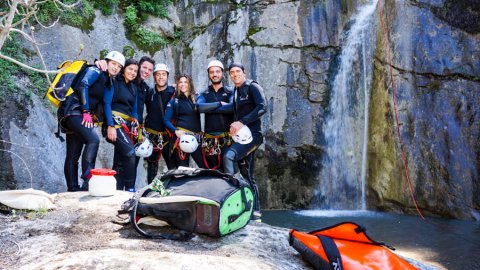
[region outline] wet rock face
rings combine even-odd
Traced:
[[[16,188],[17,180],[13,172],[12,163],[15,162],[21,162],[20,160],[14,161],[16,157],[10,153],[12,144],[8,142],[21,142],[17,139],[19,138],[11,140],[8,135],[12,119],[19,127],[25,127],[25,120],[28,116],[28,110],[21,105],[25,100],[18,96],[7,92],[4,98],[10,100],[10,102],[0,101],[1,110],[0,111],[0,159],[3,162],[0,162],[0,190],[14,189]],[[12,118],[15,114],[16,117]]]
[[[265,141],[257,153],[256,178],[260,188],[262,208],[297,208],[308,207],[321,180],[320,175],[325,146],[323,124],[326,115],[343,37],[351,17],[363,1],[347,0],[323,1],[265,1],[229,2],[181,1],[169,8],[169,19],[149,18],[145,25],[148,29],[171,36],[179,26],[185,32],[180,43],[165,48],[152,55],[156,61],[166,63],[172,72],[169,79],[172,84],[177,73],[184,72],[191,74],[197,90],[204,90],[208,85],[206,66],[213,58],[221,60],[225,66],[234,61],[244,62],[248,77],[257,80],[264,89],[269,107],[263,118]],[[472,218],[471,212],[480,210],[480,144],[480,115],[478,111],[480,75],[478,1],[438,0],[402,1],[386,0],[384,11],[392,50],[402,138],[405,142],[409,168],[415,194],[422,210],[429,214],[463,218]],[[382,29],[377,21],[377,49],[374,65],[375,72],[371,98],[368,158],[367,207],[376,209],[413,212],[413,206],[405,179],[400,150],[396,133],[388,64],[386,60]],[[137,58],[147,53],[141,51],[125,37],[122,14],[104,17],[97,11],[92,31],[86,33],[66,25],[38,31],[39,43],[49,43],[42,48],[49,67],[53,68],[61,61],[76,57],[79,43],[86,45],[82,57],[89,60],[97,59],[102,49],[120,50],[127,45],[135,49]],[[17,108],[23,108],[23,102],[2,105],[0,135],[3,140],[20,135],[19,141],[33,140],[35,144],[55,140],[51,130],[48,138],[30,134],[41,127],[33,121],[46,122],[29,115],[42,113],[36,107],[39,103],[28,106],[19,113]],[[64,145],[47,146],[50,152],[34,160],[27,160],[27,164],[39,164],[34,170],[53,170],[53,176],[46,172],[40,173],[45,183],[37,187],[52,192],[64,190],[63,169]],[[0,189],[13,188],[19,181],[21,162],[1,151]],[[112,147],[102,141],[96,166],[109,167],[112,161]],[[52,129],[55,123],[53,116],[46,125]],[[55,157],[55,161],[40,161],[46,156]],[[28,156],[35,156],[35,152],[24,152]],[[227,70],[225,83],[229,84]]]
[[[425,213],[458,218],[472,218],[480,208],[478,189],[480,145],[478,139],[480,135],[480,116],[478,112],[478,106],[480,99],[480,50],[478,35],[470,35],[475,29],[476,23],[462,26],[452,16],[459,5],[447,0],[442,8],[451,10],[447,17],[438,15],[440,7],[423,3],[416,4],[387,1],[385,8],[390,27],[390,40],[394,55],[393,63],[397,93],[401,136],[404,142],[414,193],[420,207]],[[371,115],[372,125],[371,134],[373,141],[370,145],[370,197],[375,206],[385,209],[413,209],[412,199],[407,194],[409,188],[406,184],[397,135],[388,129],[394,128],[391,118],[394,111],[391,100],[382,98],[386,86],[390,89],[390,85],[377,85],[372,93],[377,106],[376,113]],[[384,48],[377,48],[377,69],[376,80],[386,82],[380,74],[385,67]],[[478,8],[472,2],[469,7],[467,1],[462,4],[466,13],[473,12]],[[388,157],[388,151],[393,151],[396,155]],[[380,132],[379,126],[385,126],[384,130]],[[394,184],[394,180],[404,182]]]
[[[413,1],[411,1],[413,5],[417,4],[418,6],[430,9],[435,16],[440,19],[446,22],[453,27],[463,30],[470,34],[476,34],[480,33],[480,21],[478,20],[478,16],[480,12],[480,4],[478,1],[474,0],[457,1],[453,0],[438,1],[444,3],[429,3],[430,1],[417,1],[420,3],[416,3]]]
[[[2,155],[2,169],[0,172],[0,189],[13,189],[17,188],[22,189],[31,187],[52,192],[60,192],[66,189],[62,174],[63,170],[63,160],[65,155],[64,145],[54,135],[57,129],[57,123],[53,116],[44,106],[39,98],[33,94],[30,98],[22,94],[13,94],[9,93],[5,99],[9,102],[2,102],[1,122],[2,130],[0,135],[0,139],[6,141],[2,143],[1,148],[9,152],[0,151],[0,155]]]

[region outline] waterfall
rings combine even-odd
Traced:
[[[343,209],[350,210],[366,208],[365,197],[366,168],[367,164],[368,122],[368,111],[372,72],[372,65],[376,39],[375,34],[375,11],[378,0],[374,0],[360,7],[357,15],[353,18],[341,44],[342,49],[338,59],[338,70],[334,77],[327,116],[323,125],[326,146],[325,147],[326,152],[322,160],[322,167],[319,184],[315,191],[313,204],[316,208],[338,210]]]

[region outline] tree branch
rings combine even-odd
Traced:
[[[9,35],[9,31],[14,18],[15,14],[17,11],[17,6],[18,2],[14,1],[11,5],[8,3],[10,7],[10,11],[8,15],[9,16],[6,16],[5,26],[3,30],[0,33],[0,51],[3,46],[6,39]]]
[[[25,17],[20,20],[12,24],[11,27],[15,27],[20,24],[26,21],[33,15],[36,13],[35,10],[33,10],[29,12],[23,15],[21,15]]]
[[[41,44],[36,42],[32,37],[23,31],[16,28],[11,28],[10,30],[14,32],[20,33],[20,34],[24,36],[25,39],[30,42],[34,44],[35,45],[46,45],[49,43],[41,43]]]
[[[33,43],[38,55],[39,55],[40,59],[44,69],[46,70],[47,68],[46,64],[44,60],[43,55],[41,52],[35,39],[34,32],[32,29],[31,33],[31,37],[32,43]],[[48,73],[44,73],[44,74],[46,78],[50,85],[52,83],[51,81]]]
[[[58,73],[63,70],[62,69],[56,70],[43,70],[35,68],[32,67],[18,61],[17,60],[10,57],[2,54],[1,52],[0,54],[0,58],[1,58],[14,63],[22,67],[36,72],[43,73],[54,74]]]
[[[50,26],[43,25],[38,19],[37,13],[38,11],[38,5],[50,1],[61,11],[65,9],[71,9],[80,4],[82,0],[79,0],[72,4],[66,4],[61,1],[63,0],[7,0],[7,5],[10,7],[9,11],[2,11],[0,21],[0,59],[4,59],[27,69],[37,72],[46,74],[47,80],[50,81],[48,74],[56,74],[62,70],[48,70],[45,63],[43,56],[34,37],[34,29],[30,28],[31,31],[29,35],[25,31],[25,25],[30,26],[32,18],[43,28],[48,28],[54,26],[59,21],[60,17]],[[7,38],[9,38],[11,32],[15,32],[19,33],[27,40],[32,43],[40,59],[44,69],[35,68],[21,62],[9,56],[5,55],[1,52]],[[15,17],[20,18],[14,23]],[[19,26],[21,24],[21,30],[15,27]]]
[[[61,2],[62,1],[57,0],[53,0],[54,3],[57,4],[58,4],[64,8],[70,9],[78,5],[81,1],[82,0],[78,0],[76,3],[68,5]]]
[[[46,28],[50,28],[52,27],[59,21],[60,17],[60,16],[56,19],[57,20],[53,22],[50,26],[46,26],[42,24],[38,18],[36,13],[34,13],[34,16],[36,21],[41,27]]]

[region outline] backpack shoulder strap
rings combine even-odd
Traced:
[[[247,79],[245,83],[245,85],[249,86],[253,83],[258,84],[258,82],[254,80],[250,79]]]

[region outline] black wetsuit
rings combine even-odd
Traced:
[[[230,143],[231,139],[228,132],[229,132],[230,125],[233,121],[233,112],[227,112],[221,113],[217,112],[205,113],[204,138],[204,142],[207,148],[204,148],[202,153],[205,165],[207,168],[214,169],[223,170],[222,162],[222,158]],[[222,102],[229,103],[233,102],[233,90],[223,86],[216,91],[215,91],[211,84],[208,89],[203,92],[199,97],[197,101],[198,104],[212,102]],[[218,146],[221,152],[218,154],[218,149],[214,149]]]
[[[138,132],[142,135],[141,133],[144,122],[143,116],[144,114],[145,101],[146,95],[150,88],[147,83],[143,80],[139,80],[138,77],[136,81],[138,91],[137,92],[137,112],[139,128]],[[137,168],[139,163],[140,157],[136,156],[135,159],[135,168]],[[139,135],[139,141],[135,142],[137,143],[141,143],[140,139],[141,139]],[[135,170],[135,177],[136,175],[136,169]]]
[[[154,89],[150,89],[146,96],[145,103],[147,111],[144,126],[149,134],[149,138],[155,147],[151,157],[146,158],[147,164],[147,181],[149,185],[157,174],[160,156],[162,155],[168,169],[173,169],[176,167],[174,162],[171,157],[169,144],[170,142],[168,134],[166,134],[166,130],[164,122],[165,108],[166,110],[167,105],[176,90],[171,86],[167,86],[167,88],[162,91],[158,91]],[[160,146],[160,139],[161,141],[162,146]]]
[[[104,97],[105,117],[106,125],[116,127],[117,137],[114,143],[115,148],[114,153],[113,169],[117,172],[115,176],[117,183],[117,189],[122,190],[127,190],[134,189],[136,172],[135,169],[135,155],[134,142],[131,137],[130,133],[132,129],[132,120],[137,118],[137,89],[136,84],[132,82],[126,83],[125,79],[122,75],[118,75],[113,82],[114,87],[114,91],[107,91]],[[127,117],[122,117],[123,126],[118,122],[114,120],[115,111]]]
[[[145,101],[147,93],[151,90],[151,89],[146,82],[142,80],[142,81],[137,84],[137,90],[138,88],[137,97],[137,112],[139,126],[144,124],[144,117],[143,119],[144,113]]]
[[[249,181],[254,193],[255,200],[254,209],[259,211],[259,196],[257,187],[253,176],[254,166],[254,154],[257,148],[261,145],[263,141],[261,117],[266,111],[266,100],[264,94],[263,88],[255,82],[248,80],[235,90],[233,103],[234,121],[238,121],[248,126],[252,134],[253,141],[248,144],[233,143],[223,158],[224,164],[224,172],[233,174],[235,170],[234,167],[235,162],[238,162],[239,169],[242,176]]]
[[[221,106],[221,102],[211,103],[197,104],[193,102],[188,98],[183,95],[172,98],[167,105],[165,116],[165,125],[173,135],[172,142],[176,141],[175,131],[179,128],[184,130],[187,132],[195,134],[197,141],[201,144],[201,139],[199,135],[201,131],[200,117],[198,112],[205,112],[216,109]],[[189,154],[183,153],[174,143],[172,156],[175,161],[176,167],[181,166],[189,166],[189,156],[191,155],[198,167],[205,168],[202,158],[201,147],[198,147],[193,153]],[[175,127],[172,122],[172,121],[176,123]]]
[[[82,156],[82,173],[81,177],[84,181],[83,190],[86,190],[88,181],[92,177],[90,172],[95,166],[95,162],[99,146],[99,138],[93,128],[88,128],[82,125],[83,117],[83,112],[89,112],[94,115],[99,108],[101,111],[101,106],[105,90],[111,87],[111,81],[106,72],[102,72],[98,69],[94,67],[89,67],[81,81],[74,88],[76,93],[69,96],[62,104],[59,110],[63,110],[65,116],[61,121],[61,125],[66,129],[66,155],[64,167],[64,172],[68,191],[80,191],[78,183],[78,165],[80,156]],[[100,111],[96,116],[98,118],[102,118],[104,112]]]

